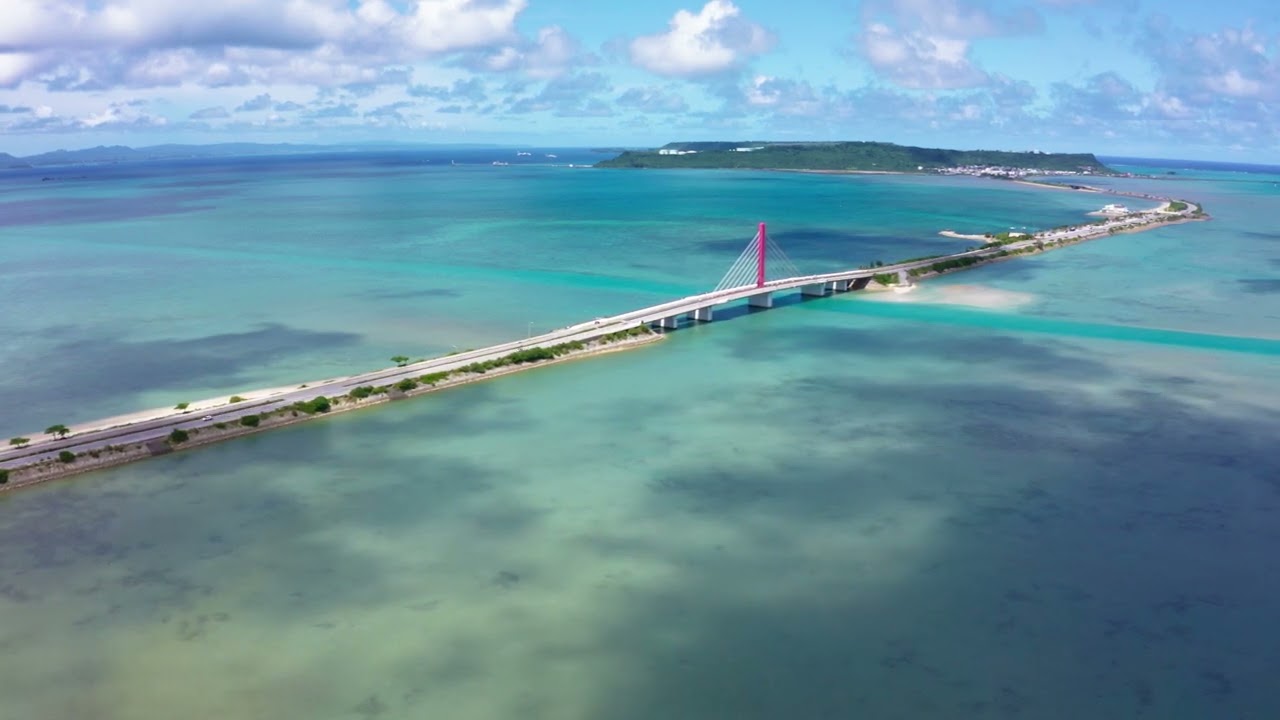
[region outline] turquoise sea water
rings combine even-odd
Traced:
[[[1116,181],[1204,201],[1215,221],[1120,236],[943,278],[908,296],[812,300],[681,331],[645,349],[540,370],[0,497],[0,718],[921,718],[1266,718],[1280,715],[1280,648],[1269,628],[1280,606],[1280,361],[1280,244],[1269,221],[1280,207],[1272,176]],[[1096,196],[958,179],[596,170],[491,164],[480,153],[460,168],[443,156],[363,156],[78,169],[57,180],[0,175],[0,325],[0,433],[379,366],[393,353],[428,355],[512,337],[712,287],[762,220],[802,269],[814,271],[964,247],[935,233],[1067,224],[1108,200]],[[966,297],[1011,300],[992,309],[952,304]]]
[[[966,243],[937,236],[942,228],[982,230],[1034,221],[1054,225],[1073,221],[1097,201],[1067,193],[1027,193],[1012,186],[903,178],[828,178],[780,173],[628,172],[545,166],[450,165],[445,156],[341,156],[233,163],[187,163],[63,170],[47,182],[48,168],[0,180],[0,229],[4,234],[0,296],[4,301],[0,363],[13,371],[0,378],[1,435],[258,388],[295,383],[384,366],[391,355],[431,356],[510,339],[712,288],[764,220],[774,238],[806,272],[950,251]],[[69,380],[91,392],[66,392]]]

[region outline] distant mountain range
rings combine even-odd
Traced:
[[[19,168],[159,160],[298,154],[351,152],[384,149],[388,150],[427,147],[422,145],[387,143],[372,143],[336,145],[232,143],[202,145],[169,144],[134,148],[123,146],[101,146],[78,150],[58,150],[20,158],[6,153],[0,153],[0,168]],[[494,145],[466,144],[447,146],[452,147],[483,148],[498,147]]]

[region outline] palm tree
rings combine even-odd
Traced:
[[[52,435],[60,439],[65,437],[70,434],[70,430],[63,424],[56,424],[46,429],[45,433]]]

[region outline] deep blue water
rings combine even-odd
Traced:
[[[1194,160],[1162,159],[1120,157],[1100,157],[1101,161],[1109,166],[1121,165],[1125,166],[1166,170],[1177,169],[1197,171],[1227,172],[1280,175],[1280,166],[1252,163]]]

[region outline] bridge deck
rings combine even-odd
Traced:
[[[293,390],[278,392],[258,400],[232,404],[217,399],[197,403],[211,419],[196,421],[189,415],[159,410],[149,419],[109,427],[102,421],[72,427],[73,436],[65,439],[44,439],[34,432],[29,447],[0,450],[0,467],[15,467],[55,456],[63,448],[82,452],[110,444],[144,442],[173,429],[187,429],[209,423],[233,421],[246,414],[268,412],[317,397],[344,395],[357,386],[388,384],[430,373],[456,370],[474,363],[500,358],[516,351],[576,341],[586,342],[608,334],[674,318],[767,293],[797,289],[824,283],[854,281],[880,274],[895,274],[924,268],[941,261],[992,256],[1004,251],[1018,250],[1042,241],[1054,243],[1105,234],[1109,228],[1123,229],[1150,221],[1147,213],[1115,220],[1100,227],[1088,226],[1055,231],[998,247],[978,249],[893,265],[791,277],[755,284],[720,289],[562,328],[537,336],[394,368],[305,384]],[[1172,216],[1186,218],[1200,208],[1188,202],[1188,207]]]

